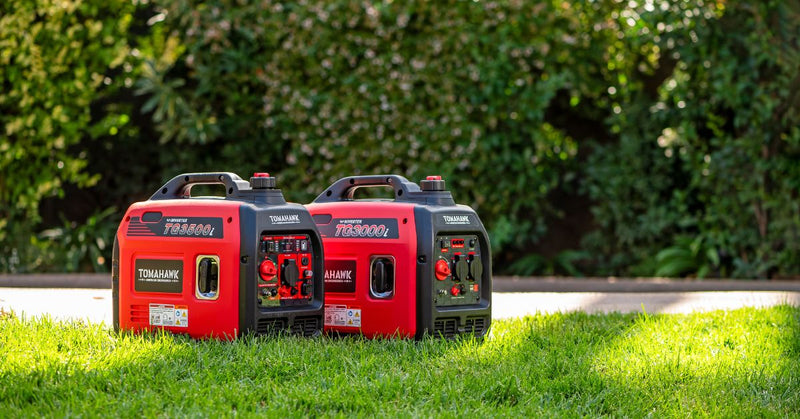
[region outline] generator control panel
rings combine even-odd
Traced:
[[[433,290],[434,304],[438,306],[449,306],[475,304],[480,301],[483,273],[482,249],[477,235],[466,234],[438,235],[434,247],[437,256],[434,263],[435,275]]]
[[[309,236],[304,234],[290,235],[272,235],[262,234],[259,249],[258,287],[257,298],[260,307],[271,307],[304,305],[309,303],[314,295],[313,282],[314,274],[312,269],[313,253]]]

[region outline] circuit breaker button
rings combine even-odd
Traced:
[[[311,294],[312,284],[310,283],[304,283],[301,287],[301,294],[304,295],[309,295]]]

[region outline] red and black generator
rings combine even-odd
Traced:
[[[301,205],[286,202],[273,177],[265,173],[256,173],[248,183],[233,173],[193,173],[179,175],[168,182],[147,201],[131,205],[117,231],[114,247],[112,278],[114,329],[135,331],[160,328],[198,338],[209,337],[232,339],[246,332],[267,333],[286,331],[308,336],[321,334],[323,324],[323,251],[320,237],[307,209]],[[219,184],[225,187],[226,197],[191,197],[191,187],[201,184]]]
[[[483,337],[490,328],[492,283],[490,246],[486,231],[475,211],[468,206],[456,205],[440,176],[430,176],[418,185],[398,175],[350,176],[338,180],[307,206],[322,237],[325,254],[325,331],[340,333],[359,333],[369,337],[421,337],[427,334],[448,337],[467,334]],[[394,199],[353,199],[357,188],[387,186],[394,189]]]

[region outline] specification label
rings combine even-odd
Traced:
[[[325,320],[324,322],[325,326],[336,326],[361,328],[361,309],[349,308],[345,305],[325,305]]]
[[[149,313],[150,325],[155,326],[188,327],[188,306],[178,306],[163,304],[149,304]]]

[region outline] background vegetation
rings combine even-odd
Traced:
[[[458,201],[475,207],[492,235],[498,273],[768,277],[796,277],[800,271],[800,167],[797,163],[800,152],[800,1],[480,1],[476,2],[242,1],[41,0],[2,2],[0,14],[0,271],[107,270],[114,227],[129,204],[146,198],[167,179],[183,171],[273,172],[288,199],[306,203],[332,181],[344,175],[390,172],[417,179],[429,174],[443,174]]]

